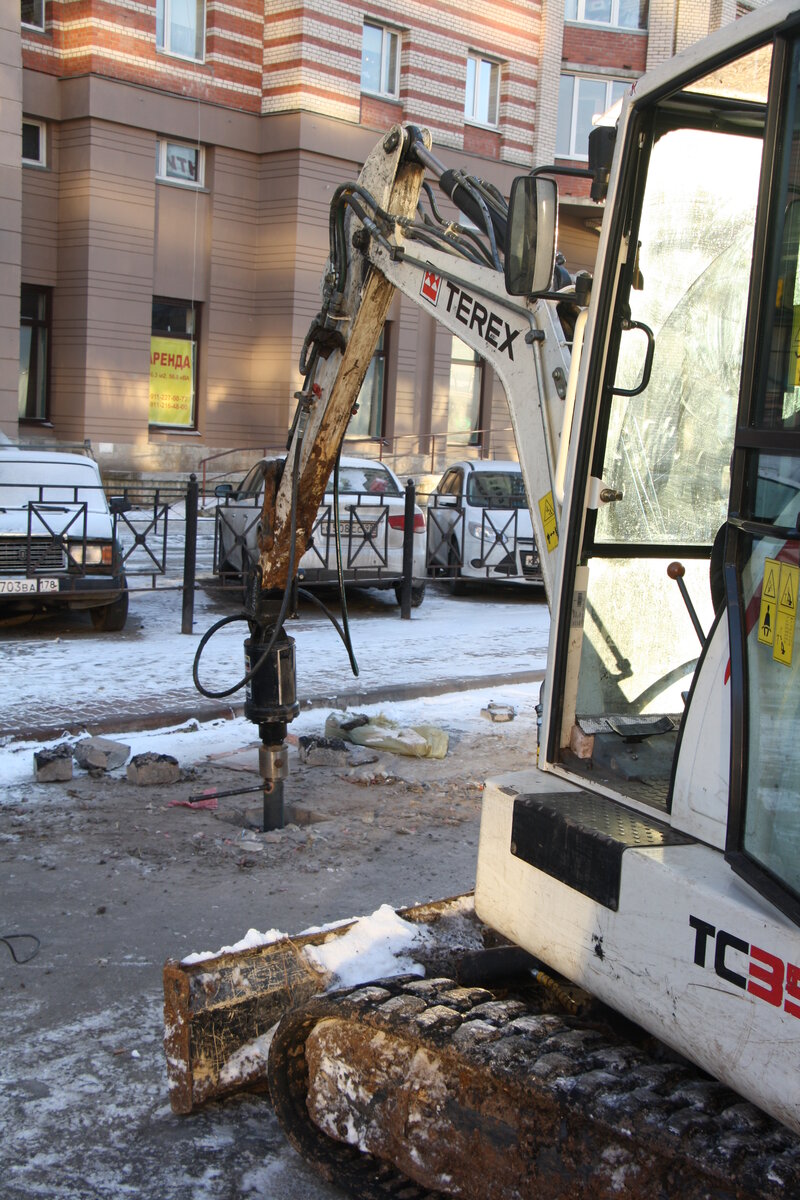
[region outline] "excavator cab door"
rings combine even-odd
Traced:
[[[786,913],[800,920],[800,760],[797,749],[800,651],[794,617],[800,589],[800,272],[800,152],[798,44],[790,37],[768,41],[670,93],[635,98],[626,111],[625,140],[594,291],[601,309],[587,335],[571,453],[572,487],[565,499],[561,587],[556,599],[555,667],[546,689],[543,766],[669,820],[674,827],[724,852],[731,866]],[[724,604],[715,604],[709,575],[724,577]]]

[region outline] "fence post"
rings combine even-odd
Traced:
[[[410,620],[413,564],[413,549],[415,506],[415,485],[413,479],[409,479],[406,484],[405,493],[403,550],[402,562],[403,566],[403,576],[401,588],[401,618]]]
[[[196,474],[191,474],[186,494],[185,505],[185,536],[182,611],[182,634],[189,634],[193,633],[193,619],[196,565],[198,506],[198,484]]]

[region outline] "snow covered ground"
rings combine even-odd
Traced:
[[[22,965],[0,944],[0,981],[6,1014],[0,1080],[0,1123],[4,1130],[4,1169],[0,1193],[5,1198],[180,1200],[333,1200],[342,1193],[318,1180],[286,1144],[265,1101],[242,1096],[185,1118],[170,1112],[163,1057],[160,976],[164,958],[217,949],[254,929],[294,931],[377,910],[382,902],[415,903],[472,886],[483,759],[503,769],[533,753],[538,683],[476,685],[544,668],[549,621],[543,598],[504,591],[455,598],[435,586],[409,622],[401,621],[391,594],[372,593],[353,600],[352,626],[363,686],[372,694],[364,710],[410,724],[427,722],[448,730],[452,749],[445,762],[395,771],[397,782],[365,789],[325,771],[296,776],[320,810],[330,805],[330,821],[287,832],[244,853],[236,809],[195,813],[125,784],[123,770],[99,781],[82,774],[66,785],[35,785],[31,755],[42,743],[17,734],[0,741],[0,934],[30,932],[40,941],[39,953]],[[128,628],[121,635],[96,635],[84,618],[60,617],[0,631],[4,728],[52,721],[53,741],[61,740],[58,722],[119,713],[118,738],[136,752],[159,749],[178,757],[185,777],[176,794],[223,781],[218,755],[252,746],[256,730],[243,718],[144,730],[124,718],[192,702],[191,665],[202,631],[234,606],[214,593],[197,597],[195,633],[181,635],[179,592],[134,596]],[[289,630],[296,638],[300,700],[354,688],[343,647],[323,617],[306,608]],[[233,625],[212,642],[201,676],[212,687],[228,686],[241,672],[243,626]],[[419,683],[442,688],[451,679],[462,691],[379,703],[380,690]],[[517,720],[495,726],[479,715],[490,699],[515,705]],[[327,709],[305,709],[291,732],[320,732]]]

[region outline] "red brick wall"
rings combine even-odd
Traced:
[[[489,158],[500,159],[501,138],[498,131],[470,125],[464,125],[464,148],[466,152]]]
[[[635,70],[644,73],[647,51],[647,37],[646,33],[622,32],[599,29],[595,26],[583,26],[565,24],[562,48],[562,60],[574,64]]]
[[[47,0],[44,33],[23,30],[23,66],[60,77],[92,73],[255,112],[260,110],[262,58],[263,12],[259,0],[233,0],[221,8],[208,7],[206,26],[205,62],[190,61],[156,51],[156,0],[149,11],[127,8],[112,0]]]
[[[361,123],[369,127],[383,131],[390,129],[392,125],[399,123],[403,120],[403,106],[401,102],[388,100],[362,93],[361,98],[360,119]]]

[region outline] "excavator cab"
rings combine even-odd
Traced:
[[[784,26],[736,43],[737,30],[718,37],[716,57],[654,72],[623,105],[588,319],[581,345],[576,340],[569,384],[576,401],[561,433],[564,476],[548,676],[544,686],[538,770],[491,782],[484,802],[475,909],[488,924],[800,1130],[795,1021],[800,1015],[800,761],[796,734],[800,694],[795,619],[800,571],[800,105],[800,46],[795,13]],[[715,604],[710,577],[723,581]]]

